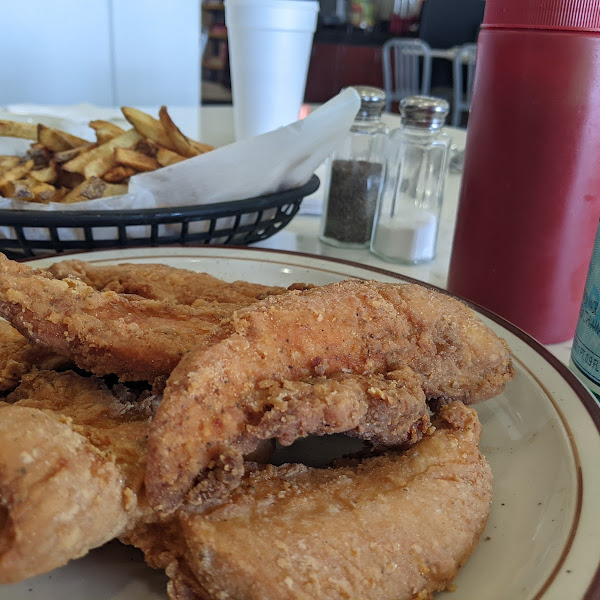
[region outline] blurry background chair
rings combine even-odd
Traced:
[[[382,57],[384,88],[386,95],[386,103],[385,110],[390,111],[394,102],[397,102],[407,95],[420,94],[429,94],[431,81],[431,50],[427,43],[419,39],[394,38],[384,43],[382,50]]]
[[[453,89],[452,126],[460,126],[463,112],[468,112],[470,108],[476,60],[477,44],[471,43],[464,44],[458,48],[453,61]]]

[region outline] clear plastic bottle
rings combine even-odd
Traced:
[[[442,129],[449,111],[449,103],[443,99],[426,96],[411,96],[402,99],[400,106],[402,126],[391,133],[389,147],[385,183],[376,217],[371,244],[371,251],[385,260],[396,263],[415,264],[431,261],[435,257],[441,208],[448,165],[451,139]]]
[[[322,241],[340,247],[368,247],[378,200],[383,183],[388,128],[380,119],[385,103],[385,94],[383,90],[368,86],[354,86],[361,99],[361,106],[348,135],[329,159],[329,168],[320,237]]]

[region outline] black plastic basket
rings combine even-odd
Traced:
[[[84,211],[56,211],[0,210],[0,226],[12,227],[11,238],[0,239],[0,251],[14,259],[72,251],[178,244],[194,244],[247,245],[267,238],[284,228],[298,211],[303,198],[317,190],[320,183],[317,176],[313,175],[307,183],[300,187],[264,196],[228,202],[163,209]]]

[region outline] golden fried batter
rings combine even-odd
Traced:
[[[151,381],[168,376],[185,351],[197,344],[224,318],[230,315],[237,305],[219,304],[200,307],[193,307],[111,292],[99,292],[77,280],[56,280],[46,273],[9,260],[0,253],[0,316],[5,318],[26,337],[74,361],[79,367],[89,370],[97,375],[116,374],[123,380],[136,380]]]
[[[514,374],[506,345],[465,305],[447,296],[416,285],[373,282],[345,281],[304,291],[272,296],[237,312],[204,343],[186,355],[169,378],[164,398],[151,427],[146,485],[150,503],[158,511],[170,511],[178,507],[187,495],[192,504],[204,501],[213,489],[222,489],[213,482],[234,485],[240,475],[239,454],[246,449],[247,425],[270,406],[254,406],[250,403],[263,381],[299,381],[310,377],[349,373],[368,376],[403,369],[415,372],[427,397],[476,402],[498,394]]]
[[[0,567],[0,583],[15,582],[60,566],[124,532],[144,516],[151,515],[143,491],[147,436],[157,400],[149,395],[139,397],[121,386],[110,389],[94,377],[86,378],[71,372],[38,371],[26,375],[21,385],[0,406]]]
[[[67,365],[69,361],[64,357],[40,345],[30,341],[23,336],[6,321],[0,319],[0,391],[7,391],[13,389],[19,382],[22,376],[31,370],[34,365],[43,369],[56,369]]]
[[[285,292],[285,287],[269,286],[242,281],[226,282],[206,273],[200,273],[159,264],[142,264],[96,265],[78,260],[66,260],[51,265],[47,270],[58,279],[76,278],[98,290],[140,295],[145,298],[170,301],[181,304],[193,305],[197,300],[221,303],[231,303],[243,305],[265,296]]]
[[[202,515],[181,514],[167,528],[157,525],[138,528],[124,539],[142,549],[149,564],[166,570],[171,579],[168,590],[171,600],[209,599],[250,600],[338,600],[349,597],[364,600],[429,600],[433,592],[445,589],[473,551],[484,528],[490,509],[492,480],[489,466],[478,450],[481,428],[474,410],[457,402],[442,407],[436,431],[402,454],[391,452],[334,468],[316,469],[300,465],[268,466],[246,474],[242,482],[225,504]]]

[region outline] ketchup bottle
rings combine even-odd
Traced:
[[[467,133],[463,177],[449,272],[448,289],[501,315],[543,343],[557,343],[573,338],[600,213],[600,0],[487,0],[484,19],[478,41],[476,70]]]

